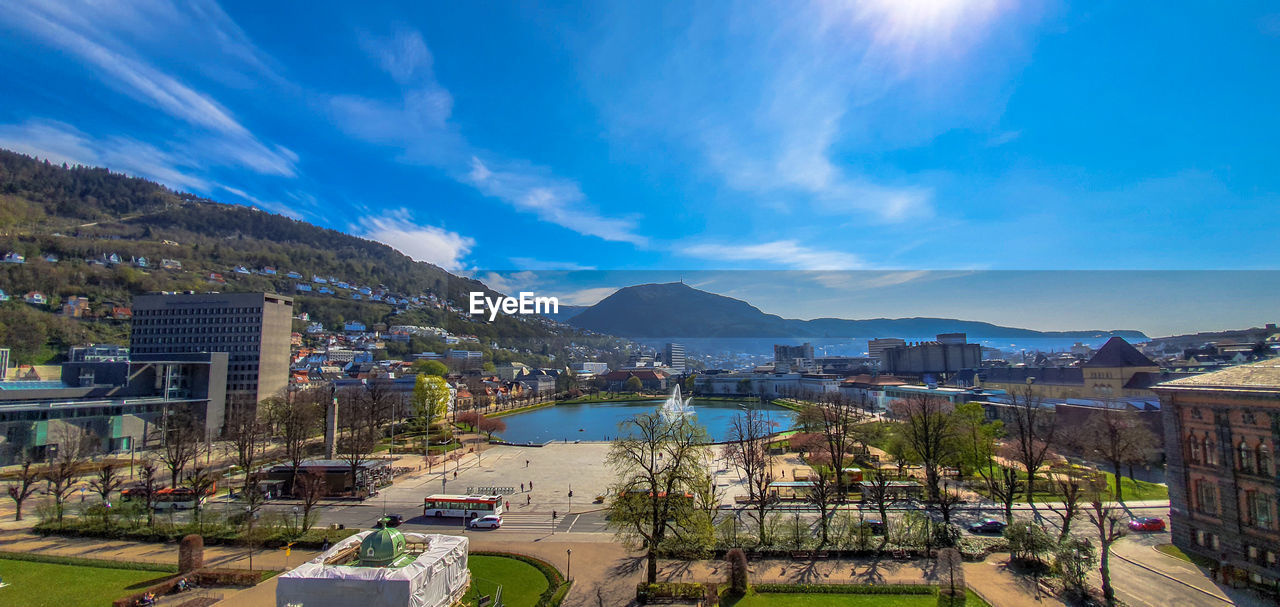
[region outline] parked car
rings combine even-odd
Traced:
[[[392,527],[392,528],[400,526],[404,520],[403,516],[398,514],[389,514],[385,516],[385,518],[387,527]]]
[[[885,527],[883,521],[876,519],[866,519],[863,524],[867,528],[871,535],[884,535],[885,531]]]
[[[502,519],[500,515],[488,515],[472,519],[469,523],[469,527],[474,529],[483,528],[496,529],[502,527]]]
[[[983,533],[981,534],[992,533],[997,534],[1002,533],[1007,525],[1003,522],[998,520],[987,518],[968,526],[968,530],[973,533]]]
[[[1165,523],[1162,519],[1154,517],[1134,518],[1129,523],[1129,528],[1134,531],[1145,532],[1159,532],[1165,530]]]

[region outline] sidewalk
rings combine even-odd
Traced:
[[[1037,598],[1032,579],[1014,573],[1005,568],[1005,563],[989,559],[983,561],[964,564],[965,578],[967,585],[994,607],[1022,607],[1026,605],[1039,605],[1047,607],[1066,606],[1061,600],[1041,592]]]

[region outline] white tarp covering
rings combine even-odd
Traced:
[[[399,568],[380,567],[326,566],[323,562],[353,545],[357,545],[375,531],[365,531],[340,542],[322,555],[277,577],[276,607],[447,607],[460,597],[469,584],[470,576],[467,566],[468,541],[466,537],[431,534],[404,533],[406,540],[411,543],[427,542],[430,548],[411,563]]]

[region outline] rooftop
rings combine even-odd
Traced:
[[[1262,361],[1234,366],[1222,370],[1181,378],[1159,384],[1154,389],[1176,389],[1180,388],[1201,389],[1229,389],[1253,391],[1263,389],[1273,391],[1280,391],[1280,359],[1270,359]]]

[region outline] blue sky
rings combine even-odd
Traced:
[[[230,203],[248,204],[387,242],[415,258],[482,277],[492,270],[694,270],[1275,269],[1280,154],[1280,9],[1260,3],[1030,3],[887,0],[870,2],[532,4],[408,3],[399,7],[336,3],[108,3],[42,2],[8,7],[0,16],[0,146],[62,161],[107,166]]]

